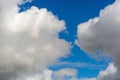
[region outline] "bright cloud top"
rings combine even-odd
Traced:
[[[3,80],[8,80],[14,76],[24,72],[24,73],[38,70],[42,70],[54,62],[61,57],[68,55],[70,48],[70,44],[64,40],[63,39],[59,39],[59,35],[58,34],[62,31],[66,29],[65,24],[66,23],[62,20],[60,20],[52,14],[53,13],[46,10],[48,9],[39,9],[36,7],[32,7],[26,11],[19,13],[19,9],[17,5],[20,4],[30,1],[31,0],[9,0],[11,1],[5,0],[0,0],[0,44],[0,79]],[[6,6],[6,2],[8,3]]]
[[[107,6],[105,9],[100,11],[100,13],[99,17],[97,17],[93,19],[91,19],[87,22],[80,24],[78,27],[77,35],[78,39],[76,40],[76,44],[83,50],[88,53],[96,53],[94,52],[100,51],[102,53],[112,56],[113,60],[114,64],[115,62],[115,67],[117,67],[117,74],[114,76],[110,76],[104,79],[101,80],[118,80],[120,79],[119,74],[120,76],[120,70],[119,72],[120,66],[120,61],[119,63],[120,59],[120,48],[119,50],[120,46],[120,0],[117,0],[116,2],[111,5]]]

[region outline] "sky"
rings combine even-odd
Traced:
[[[5,0],[0,0],[0,19],[1,17],[0,24],[0,39],[1,37],[0,44],[0,79],[3,80],[119,80],[120,71],[119,70],[120,66],[119,64],[120,56],[119,52],[120,42],[119,44],[120,36],[120,9],[119,4],[120,6],[120,0],[80,0],[72,0],[68,1],[62,0],[13,0],[9,1]]]
[[[69,1],[59,0],[61,1],[55,0],[35,0],[31,3],[28,3],[24,5],[22,5],[22,10],[25,10],[30,7],[34,5],[35,6],[39,7],[40,8],[46,8],[49,10],[47,11],[52,11],[53,14],[57,16],[58,16],[59,19],[61,19],[65,20],[66,24],[67,30],[68,33],[66,35],[66,32],[62,32],[60,35],[60,38],[66,39],[67,41],[72,42],[74,47],[71,52],[71,53],[68,58],[62,59],[62,62],[64,62],[64,61],[76,63],[76,62],[83,63],[87,63],[95,65],[100,65],[101,67],[98,66],[98,69],[94,67],[92,68],[94,69],[89,69],[89,67],[83,68],[85,67],[78,68],[80,67],[77,67],[80,73],[79,72],[79,77],[94,77],[99,74],[98,73],[100,69],[104,69],[106,66],[107,65],[106,60],[101,61],[97,61],[89,57],[87,54],[80,50],[80,48],[78,48],[75,44],[74,46],[74,41],[76,38],[77,25],[80,23],[82,23],[86,21],[91,18],[95,17],[99,15],[99,11],[102,9],[103,9],[108,5],[113,3],[114,1],[115,0],[110,0],[106,1],[102,0],[97,1],[95,0],[90,1],[86,0],[71,0],[68,2]],[[66,67],[72,67],[70,66],[63,66]]]

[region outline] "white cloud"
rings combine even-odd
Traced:
[[[118,0],[116,2],[111,5],[108,6],[104,9],[100,11],[100,13],[99,17],[97,17],[93,19],[91,19],[87,22],[80,24],[78,27],[77,35],[78,39],[76,40],[76,44],[83,50],[88,53],[96,53],[94,52],[99,51],[103,54],[106,54],[112,56],[113,60],[113,63],[114,61],[116,67],[119,68],[116,70],[118,70],[116,75],[115,76],[111,76],[107,77],[110,78],[110,79],[104,78],[106,79],[105,80],[109,80],[114,79],[114,80],[118,80],[120,79],[119,75],[120,77],[120,70],[119,72],[120,66],[120,62],[119,64],[120,58],[120,53],[119,55],[120,49],[119,50],[120,46],[120,6],[119,8],[120,4],[120,1]],[[104,79],[101,79],[103,80],[104,80]]]
[[[101,65],[89,63],[81,62],[59,62],[55,63],[49,66],[52,67],[58,67],[56,68],[66,67],[66,66],[70,68],[85,68],[86,67],[90,69],[98,69],[99,70],[106,66],[107,65]]]
[[[57,71],[49,70],[50,69],[45,69],[41,72],[40,72],[36,74],[26,76],[28,77],[24,76],[26,77],[21,77],[16,80],[65,80],[72,79],[72,78],[77,76],[77,70],[76,69],[68,68],[64,68],[62,69],[61,69]]]
[[[71,79],[72,76],[72,78],[77,76],[77,70],[75,69],[68,68],[64,68],[60,70],[54,72],[54,76],[55,80],[62,80]]]
[[[19,13],[19,9],[17,5],[25,2],[27,1],[17,0],[9,0],[11,1],[5,0],[0,0],[0,79],[3,80],[8,80],[12,77],[16,75],[21,74],[28,72],[33,72],[37,70],[42,70],[54,62],[61,57],[67,56],[70,50],[70,44],[66,41],[62,39],[59,39],[59,32],[60,32],[66,29],[65,24],[66,23],[62,20],[60,20],[52,14],[53,13],[44,8],[40,9],[39,9],[36,7],[32,7],[26,11]],[[31,0],[26,0],[29,1]]]
[[[116,75],[114,74],[118,71],[117,70],[113,63],[110,63],[107,68],[106,70],[100,71],[100,72],[97,78],[99,79],[97,80],[104,80],[102,78],[106,77],[107,76],[111,76]]]
[[[38,74],[35,74],[31,76],[25,77],[23,80],[52,80],[52,76],[53,72],[52,70],[44,69],[46,70],[42,70],[44,71]],[[22,80],[21,79],[18,78],[18,80]]]
[[[115,79],[110,77],[112,76],[112,77],[116,74],[117,70],[113,63],[110,63],[106,69],[99,72],[98,76],[95,78],[84,78],[78,79],[74,78],[71,80],[113,80]],[[107,78],[106,79],[106,77],[107,77]]]

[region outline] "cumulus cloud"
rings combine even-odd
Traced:
[[[99,17],[97,17],[79,25],[78,26],[77,37],[79,38],[76,40],[76,44],[83,50],[88,53],[94,53],[98,51],[99,51],[103,54],[106,54],[112,56],[113,60],[114,64],[115,62],[115,67],[117,67],[117,74],[114,76],[110,76],[110,79],[109,80],[118,80],[120,79],[119,75],[120,77],[120,70],[119,72],[120,66],[120,52],[119,54],[120,50],[120,21],[120,0],[116,0],[113,4],[108,6],[104,9],[100,11],[100,13]],[[108,80],[107,77],[105,80]],[[105,79],[101,79],[103,80]]]
[[[50,69],[45,69],[39,73],[32,75],[28,75],[27,77],[25,76],[26,77],[21,77],[16,80],[69,80],[67,79],[71,80],[72,78],[77,76],[77,70],[76,69],[68,68],[64,68],[62,69],[61,69],[57,71],[49,70]]]
[[[77,70],[69,68],[65,68],[54,72],[54,76],[55,80],[65,80],[70,79],[77,76]]]
[[[75,78],[71,78],[71,80],[114,80],[114,77],[113,76],[115,76],[117,72],[117,68],[115,67],[113,63],[109,63],[108,67],[104,70],[100,71],[97,77],[95,78],[79,78],[81,79]],[[112,79],[111,77],[112,76]]]
[[[117,69],[114,65],[113,63],[110,63],[107,68],[108,69],[100,71],[97,77],[98,78],[82,78],[79,80],[114,80],[114,78],[110,79],[112,78],[109,76],[114,76],[116,74],[117,70]]]
[[[19,7],[17,6],[26,2],[30,2],[32,0],[9,0],[11,1],[5,0],[0,0],[0,79],[3,80],[10,80],[12,77],[12,80],[13,80],[13,76],[19,75],[24,73],[37,71],[38,70],[42,70],[54,62],[61,57],[68,55],[70,48],[70,44],[66,41],[62,39],[59,39],[59,32],[60,32],[66,29],[65,24],[66,23],[62,20],[60,20],[52,14],[53,13],[44,8],[40,9],[39,9],[36,7],[32,7],[26,11],[19,13]]]
[[[52,79],[53,71],[52,70],[46,69],[41,72],[33,75],[30,75],[26,77],[26,76],[22,78],[23,77],[16,79],[19,80],[54,80]]]

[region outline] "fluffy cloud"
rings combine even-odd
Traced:
[[[54,62],[61,57],[68,55],[70,48],[70,44],[66,41],[62,39],[59,39],[59,32],[60,32],[66,29],[65,26],[65,22],[62,20],[60,20],[52,14],[53,13],[44,8],[43,9],[39,9],[36,7],[32,7],[26,11],[19,13],[19,7],[16,5],[21,4],[32,0],[9,0],[11,1],[5,0],[0,0],[0,79],[3,80],[8,80],[14,76],[29,72],[33,72],[37,70],[42,70]]]
[[[116,74],[117,70],[113,63],[110,63],[107,68],[108,69],[100,71],[97,77],[98,78],[83,78],[79,80],[113,80],[114,80],[114,78],[110,79],[112,78],[109,76],[114,76]],[[107,79],[106,78],[107,76]]]
[[[117,66],[117,74],[115,76],[111,76],[107,77],[110,79],[105,78],[105,80],[118,80],[120,79],[119,75],[120,77],[120,61],[119,63],[120,59],[120,48],[119,50],[120,46],[120,6],[119,8],[120,4],[120,0],[116,0],[113,4],[108,6],[103,10],[100,11],[100,13],[99,17],[97,17],[93,19],[91,19],[87,22],[80,24],[78,27],[77,35],[78,39],[76,40],[76,44],[83,50],[88,53],[94,53],[98,51],[99,51],[103,54],[106,54],[112,56],[113,60],[113,63],[114,61],[116,68]],[[103,78],[102,80],[104,80]]]
[[[35,75],[30,75],[26,77],[26,76],[22,78],[23,79],[22,80],[53,80],[52,78],[53,72],[52,70],[47,69],[43,70],[41,73],[33,74]],[[20,80],[22,79],[21,78],[18,78],[18,80]]]
[[[64,68],[62,69],[61,69],[57,71],[55,71],[47,69],[44,70],[39,73],[32,75],[30,75],[26,77],[26,76],[22,78],[18,78],[17,80],[66,80],[70,79],[68,80],[72,79],[72,78],[77,76],[77,70],[76,69],[68,68]]]
[[[114,77],[113,76],[115,76],[117,72],[117,68],[115,67],[113,63],[109,63],[108,67],[104,70],[100,71],[97,77],[95,78],[79,78],[81,79],[76,78],[72,78],[69,80],[114,80]],[[112,76],[112,79],[111,77]]]
[[[69,68],[65,68],[54,72],[54,76],[55,80],[65,80],[70,79],[77,76],[77,70]]]

